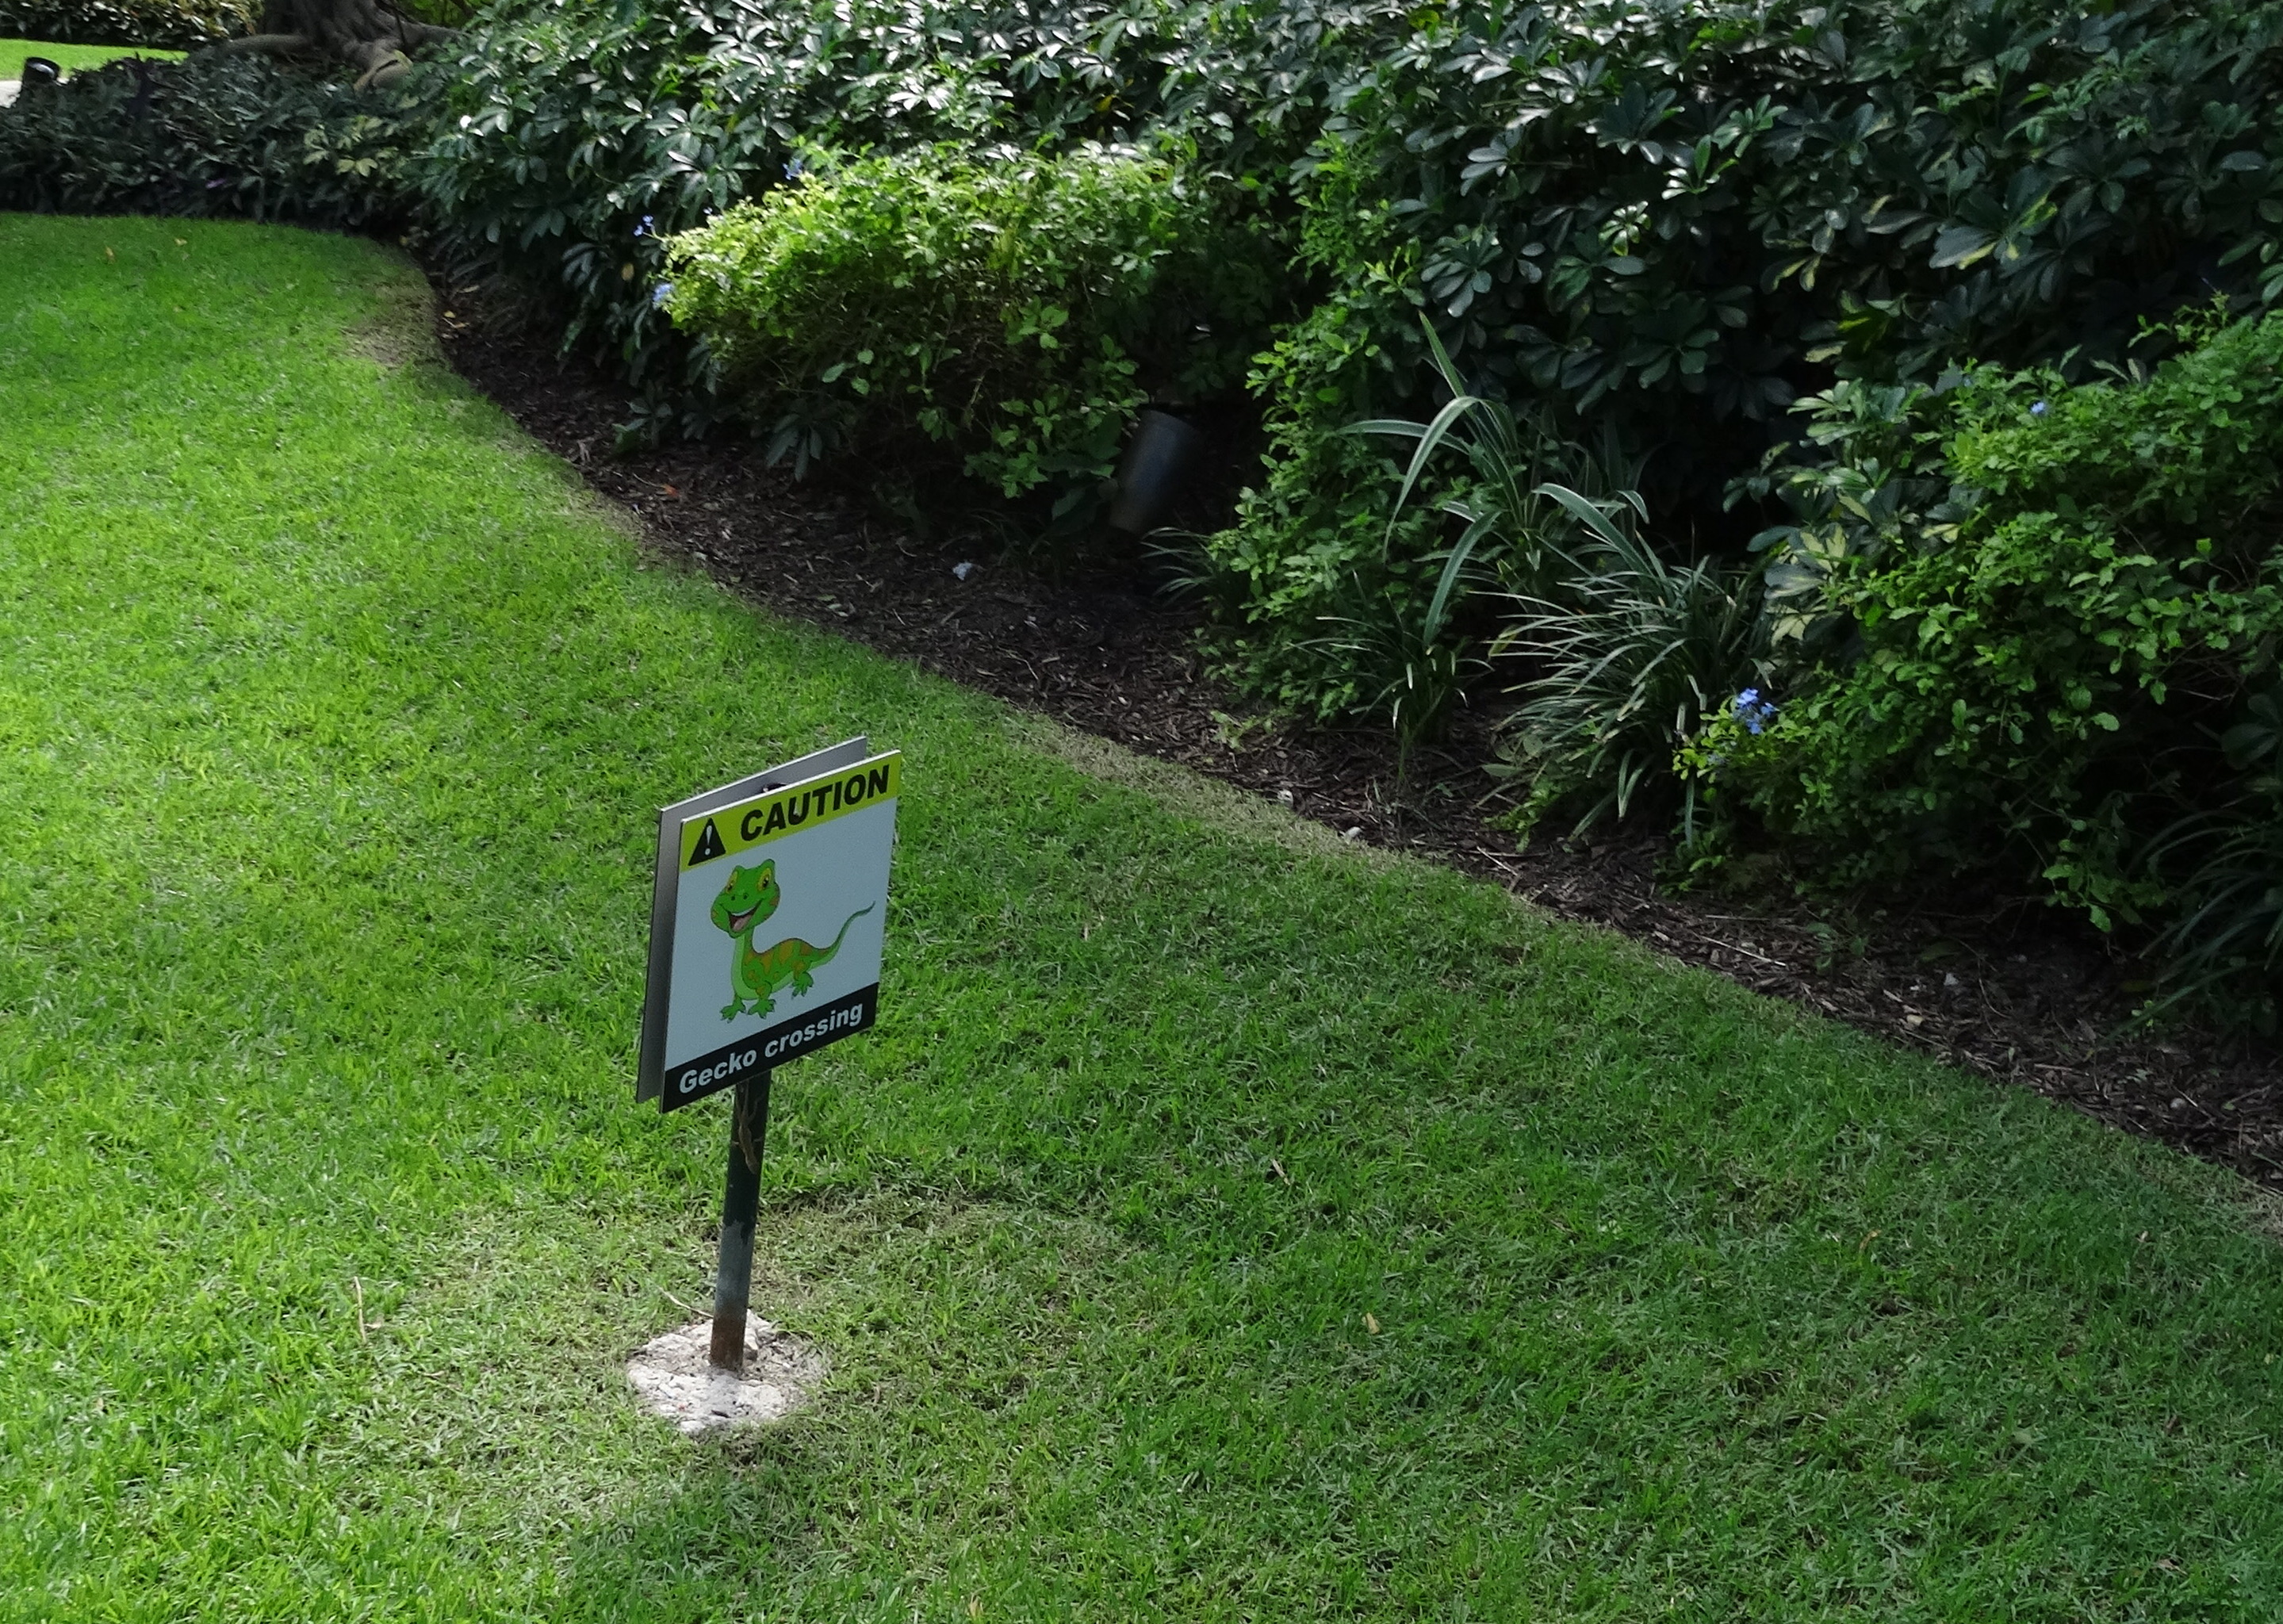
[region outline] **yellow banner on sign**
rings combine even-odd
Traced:
[[[894,798],[899,790],[900,753],[892,751],[846,769],[760,794],[752,800],[687,821],[682,829],[682,867],[684,871],[816,825],[859,808]]]

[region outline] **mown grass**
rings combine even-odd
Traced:
[[[654,565],[499,413],[420,356],[417,278],[367,243],[213,223],[0,221],[0,1617],[114,1620],[1780,1619],[2272,1619],[2283,1597],[2278,1251],[2237,1181],[2012,1092],[1946,1073],[1427,866],[1381,858],[1087,746]],[[629,1100],[655,804],[853,730],[908,753],[882,1026],[783,1074],[764,1191],[762,1302],[836,1361],[822,1406],[783,1431],[694,1447],[632,1409],[619,1362],[703,1299],[724,1125],[711,1105],[663,1119]]]
[[[24,58],[39,55],[55,62],[65,75],[123,58],[145,57],[156,59],[180,59],[183,52],[132,47],[114,47],[67,44],[0,37],[0,81],[20,79]]]

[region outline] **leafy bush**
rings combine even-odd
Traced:
[[[1108,27],[1107,10],[1087,4],[907,6],[879,0],[610,0],[562,6],[510,0],[478,20],[457,55],[444,121],[417,164],[422,200],[443,248],[464,269],[504,272],[554,301],[566,316],[566,341],[600,353],[651,394],[649,426],[701,427],[715,412],[705,388],[712,374],[703,347],[680,339],[651,292],[663,278],[665,241],[777,186],[798,155],[815,146],[860,155],[1007,138],[1049,152],[1092,137],[1117,138],[1129,124],[1082,35]],[[1122,37],[1129,52],[1145,49],[1148,35],[1135,29]]]
[[[0,0],[0,35],[63,43],[134,46],[187,50],[253,32],[259,7],[243,0]]]
[[[2283,9],[2267,0],[2136,0],[2096,11],[2051,0],[1996,7],[1950,0],[1643,5],[1630,0],[1589,0],[1556,8],[1376,4],[1244,14],[1175,74],[1227,73],[1224,58],[1307,65],[1274,82],[1276,104],[1308,125],[1296,176],[1305,255],[1325,293],[1261,371],[1274,446],[1266,479],[1215,553],[1252,583],[1246,671],[1297,703],[1335,703],[1345,674],[1309,661],[1297,629],[1325,613],[1338,584],[1376,548],[1391,474],[1338,438],[1342,426],[1420,391],[1414,309],[1428,308],[1469,373],[1536,402],[1581,441],[1609,428],[1650,464],[1658,511],[1720,538],[1712,494],[1779,438],[1788,402],[1841,380],[1926,382],[1967,359],[2062,364],[2072,381],[2125,354],[2140,322],[2218,285],[2253,288],[2283,213],[2283,121],[2275,117]]]
[[[1942,391],[1916,391],[1886,426],[1841,427],[1833,442],[1854,489],[1819,471],[1792,481],[1803,522],[1776,535],[1786,558],[1811,557],[1818,613],[1795,616],[1796,631],[1826,618],[1833,628],[1814,650],[1790,639],[1782,715],[1731,764],[1731,779],[1773,829],[1817,842],[1843,873],[1897,874],[1927,861],[1955,869],[2014,863],[2100,923],[2174,910],[2165,874],[2143,860],[2150,842],[2189,812],[2240,802],[2249,762],[2229,753],[2271,688],[2283,624],[2283,316],[2185,330],[2193,347],[2150,370],[2072,386],[2053,369],[1976,370]],[[1945,488],[1934,507],[1883,500],[1899,480]],[[2169,843],[2172,875],[2208,841],[2190,833]]]
[[[1716,497],[1728,478],[1792,433],[1784,408],[1835,383],[1925,384],[1968,359],[2060,365],[2072,382],[2125,354],[2140,322],[2216,284],[2251,291],[2283,269],[2271,240],[2283,217],[2283,121],[2274,118],[2283,0],[2127,0],[2092,13],[2063,0],[1790,0],[1585,1],[1548,8],[1347,0],[1263,7],[1234,0],[1069,0],[905,8],[875,0],[604,0],[565,7],[510,1],[470,35],[445,125],[419,163],[425,206],[462,265],[508,271],[560,299],[571,332],[652,393],[654,425],[707,421],[709,361],[654,305],[666,238],[777,187],[805,142],[861,159],[960,143],[1058,158],[1090,142],[1196,153],[1193,168],[1257,180],[1266,207],[1297,224],[1296,281],[1309,287],[1253,378],[1271,436],[1267,468],[1209,555],[1242,611],[1224,636],[1225,663],[1260,691],[1320,714],[1375,702],[1383,684],[1354,666],[1385,638],[1323,636],[1328,619],[1422,624],[1452,531],[1414,515],[1387,538],[1395,471],[1349,424],[1420,404],[1433,383],[1416,318],[1427,309],[1482,393],[1510,394],[1565,438],[1648,456],[1656,511],[1717,548],[1750,527],[1724,528]]]
[[[1263,335],[1273,273],[1259,235],[1231,217],[1229,188],[1180,177],[1168,162],[1090,145],[1061,159],[970,160],[939,149],[819,169],[669,244],[661,299],[678,326],[703,334],[722,373],[755,422],[777,426],[773,455],[806,457],[829,443],[893,444],[917,433],[955,452],[962,472],[1013,497],[1049,483],[1064,488],[1065,507],[1108,474],[1133,413],[1149,397],[1188,401],[1233,384]]]
[[[1339,426],[1420,394],[1415,310],[1430,307],[1468,371],[1531,394],[1586,429],[1611,423],[1676,496],[1708,492],[1760,453],[1785,402],[1839,376],[1922,379],[1968,353],[2001,361],[2119,353],[2137,318],[2215,277],[2253,286],[2283,208],[2269,152],[2279,0],[2131,0],[2089,17],[2061,0],[1842,0],[1838,4],[1582,1],[1551,9],[1367,1],[1264,7],[1233,0],[1079,0],[908,6],[887,0],[506,0],[483,16],[457,51],[448,112],[417,166],[425,212],[464,263],[509,270],[563,297],[575,332],[663,387],[705,376],[648,300],[658,250],[635,227],[670,236],[768,190],[803,141],[861,157],[956,141],[1059,155],[1089,141],[1197,152],[1200,168],[1257,179],[1304,222],[1302,262],[1318,285],[1260,381],[1280,433],[1269,482],[1226,551],[1236,568],[1318,550],[1348,510],[1384,502],[1375,462],[1335,441]],[[1265,579],[1262,615],[1313,623]]]
[[[176,63],[121,62],[74,74],[57,86],[27,93],[0,118],[0,207],[69,213],[127,211],[197,216],[234,216],[339,229],[367,228],[399,221],[409,206],[404,171],[409,147],[426,128],[418,88],[363,95],[254,57],[204,55]]]

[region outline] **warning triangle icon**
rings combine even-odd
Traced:
[[[708,818],[687,866],[695,866],[725,855],[725,847],[713,819]]]

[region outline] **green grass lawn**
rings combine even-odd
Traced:
[[[417,277],[365,242],[203,223],[0,217],[0,1620],[701,1620],[2274,1619],[2283,1605],[2283,1272],[2260,1208],[2232,1176],[1906,1056],[1430,867],[1378,856],[805,629],[781,624],[643,555],[568,473],[424,355]],[[761,1213],[762,1311],[823,1343],[836,1364],[821,1406],[777,1432],[693,1445],[634,1409],[621,1361],[705,1298],[727,1112],[720,1101],[664,1119],[629,1098],[656,804],[858,730],[908,756],[881,1027],[782,1073]]]
[[[55,62],[66,75],[122,58],[146,57],[157,59],[179,59],[183,52],[145,49],[66,44],[0,37],[0,81],[20,79],[23,59],[27,56],[41,56]]]

